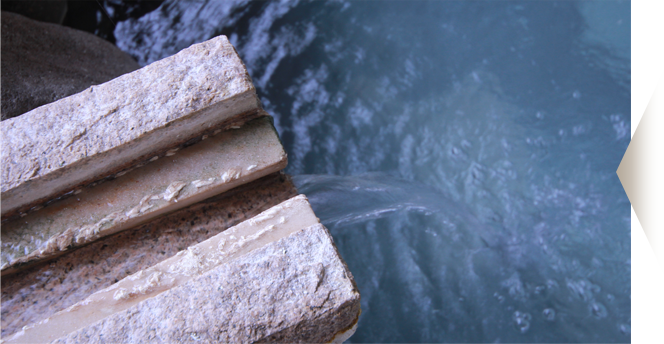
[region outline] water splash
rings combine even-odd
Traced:
[[[440,341],[442,332],[448,341],[499,339],[512,342],[561,339],[552,329],[564,327],[565,335],[582,339],[584,334],[570,328],[592,317],[600,328],[612,323],[623,335],[629,331],[621,321],[623,314],[613,314],[599,299],[614,300],[615,296],[602,290],[588,271],[555,240],[541,236],[541,230],[514,232],[497,223],[489,224],[479,220],[473,209],[434,187],[381,173],[368,173],[353,176],[313,175],[294,175],[293,180],[300,192],[306,194],[319,219],[329,228],[341,253],[354,273],[363,296],[363,318],[359,321],[365,329],[377,326],[388,327],[404,339],[412,328],[420,328],[427,331],[416,336],[426,341]],[[594,258],[590,264],[601,269],[605,264]],[[556,268],[562,254],[564,269]],[[390,337],[387,330],[380,337],[383,341]],[[477,332],[478,318],[483,330]],[[389,307],[394,303],[401,304],[400,308]],[[391,324],[377,323],[378,318]]]
[[[459,206],[441,192],[420,183],[403,180],[384,173],[370,173],[354,176],[312,175],[298,175],[293,177],[293,181],[300,192],[308,196],[310,202],[321,222],[329,226],[335,226],[344,225],[382,218],[399,211],[413,211],[428,215],[439,212],[443,209],[457,209]]]

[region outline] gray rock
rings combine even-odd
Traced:
[[[82,92],[40,107],[18,117],[0,122],[2,137],[2,217],[8,217],[12,214],[65,193],[76,187],[119,172],[150,159],[158,152],[182,145],[191,139],[220,127],[229,126],[236,120],[256,117],[261,106],[246,69],[233,47],[224,35],[202,43],[193,45],[177,54],[97,86],[91,87]]]
[[[94,324],[81,329],[55,341],[57,343],[88,343],[203,342],[237,343],[242,342],[329,342],[354,327],[360,314],[360,296],[352,275],[339,255],[328,232],[320,223],[297,232],[218,267],[177,287],[145,300],[123,312],[116,313]]]
[[[131,57],[110,43],[92,34],[59,25],[32,20],[21,15],[2,11],[2,50],[1,54],[2,76],[2,120],[20,115],[37,107],[79,92],[93,85],[101,84],[121,75],[135,70],[140,67]],[[29,12],[33,6],[52,6],[62,3],[66,6],[66,2],[14,2],[22,5]],[[56,13],[53,11],[42,11],[46,13]]]

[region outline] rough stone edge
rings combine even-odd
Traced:
[[[105,217],[95,224],[89,224],[76,227],[72,227],[67,230],[48,239],[43,246],[35,249],[28,254],[20,257],[0,266],[0,274],[2,277],[13,274],[42,262],[47,261],[66,253],[69,251],[88,244],[110,235],[126,230],[137,227],[158,217],[166,215],[187,207],[198,202],[182,202],[169,204],[175,208],[168,211],[163,214],[145,217],[138,222],[130,226],[123,224],[102,229],[98,224],[107,222],[107,217]],[[249,183],[285,168],[287,164],[287,155],[281,146],[282,159],[265,169],[247,174],[242,176],[242,180],[240,185],[233,186],[229,189],[222,192],[226,192],[245,184]],[[269,126],[274,134],[277,141],[281,144],[278,134],[270,122]],[[228,185],[237,184],[237,180],[232,179],[222,185]],[[256,122],[252,125],[257,128],[261,126],[260,122]],[[133,219],[126,217],[124,222],[133,221]],[[116,227],[122,228],[117,231]]]
[[[240,264],[249,259],[242,259],[252,255],[256,256],[265,255],[268,247],[276,245],[283,245],[286,240],[297,240],[296,237],[307,231],[313,231],[318,230],[324,233],[323,238],[328,239],[320,244],[332,246],[334,256],[342,266],[342,270],[351,286],[352,297],[328,312],[312,318],[305,318],[301,322],[271,334],[249,340],[253,342],[332,342],[340,334],[352,330],[357,323],[361,311],[359,290],[345,262],[340,256],[328,231],[322,224],[317,224],[301,230],[226,264],[220,266],[175,289],[183,289],[191,287],[199,281],[204,281],[204,277],[214,273],[226,266],[232,264]],[[118,329],[109,328],[106,324],[111,317],[116,323],[128,318],[145,308],[149,311],[149,302],[160,302],[160,299],[168,298],[174,290],[170,290],[144,301],[125,311],[114,314],[96,323],[53,341],[53,343],[74,343],[84,340],[90,342],[102,342],[103,331],[107,331],[117,335]],[[126,334],[124,342],[135,340],[142,341],[149,340],[147,331],[143,331],[144,337],[137,337]],[[179,338],[159,338],[174,342],[191,342],[191,338],[183,336]],[[246,328],[250,333],[254,332],[250,325]],[[208,326],[214,326],[213,321],[209,321]],[[151,325],[143,324],[143,328],[146,329]],[[121,330],[132,330],[123,326]],[[153,319],[158,322],[165,319]]]
[[[332,236],[324,225],[320,224],[316,224],[301,231],[307,230],[313,227],[321,227],[327,241],[332,247],[338,260],[341,264],[345,275],[352,285],[352,289],[357,295],[356,299],[349,300],[341,305],[335,312],[328,312],[320,317],[310,319],[306,319],[304,323],[301,323],[257,340],[258,343],[271,343],[275,342],[282,343],[333,343],[342,338],[344,341],[352,336],[355,332],[361,311],[359,289],[345,261],[340,255]],[[334,327],[322,328],[321,324],[331,324],[335,325]],[[295,236],[298,232],[291,234],[291,236]]]
[[[63,199],[74,196],[77,190],[94,187],[98,184],[110,181],[133,170],[144,166],[156,160],[166,157],[169,152],[181,150],[199,142],[205,137],[213,136],[222,131],[232,130],[258,118],[266,117],[271,118],[269,114],[262,110],[257,110],[244,113],[224,121],[219,125],[202,132],[196,137],[189,139],[188,141],[165,147],[152,153],[127,162],[121,166],[109,171],[104,176],[89,179],[79,185],[40,199],[16,209],[10,210],[2,214],[2,224],[30,214],[55,203]],[[32,183],[29,180],[27,184]]]
[[[164,153],[170,149],[184,144],[202,134],[205,129],[217,129],[222,126],[230,127],[235,117],[246,117],[250,119],[260,116],[261,105],[245,66],[228,40],[225,36],[220,36],[204,42],[194,45],[174,55],[100,85],[90,87],[84,91],[37,108],[23,115],[0,122],[4,140],[9,129],[15,127],[18,121],[33,121],[49,111],[50,107],[56,107],[60,104],[73,103],[77,101],[85,101],[88,93],[95,89],[105,89],[123,85],[124,81],[133,78],[140,78],[142,74],[149,73],[168,67],[168,64],[178,62],[187,54],[198,49],[204,49],[215,43],[222,45],[224,49],[232,49],[233,57],[241,68],[236,76],[237,82],[244,85],[244,90],[239,94],[235,89],[231,95],[224,95],[215,102],[203,107],[193,108],[174,118],[170,118],[160,126],[144,131],[143,135],[99,152],[94,155],[76,159],[59,168],[27,177],[21,176],[9,181],[7,179],[10,175],[3,166],[2,176],[2,197],[5,201],[1,211],[3,219],[34,207],[39,204],[64,194],[80,185],[88,184],[114,174],[148,160],[157,153]],[[96,162],[105,160],[113,154],[149,137],[165,134],[161,132],[174,124],[200,117],[215,107],[234,102],[239,104],[247,103],[236,107],[242,108],[251,104],[252,109],[233,114],[220,123],[216,123],[212,128],[205,128],[174,142],[166,147],[155,147],[146,154],[124,157],[122,163],[107,167],[105,172],[72,181],[58,182],[71,171],[79,167],[94,165]],[[31,200],[18,202],[7,206],[7,199],[34,189],[44,189],[48,190],[54,188],[53,192],[41,191],[44,193]],[[3,142],[2,157],[3,163],[13,153],[6,150],[12,147],[8,142]],[[205,118],[213,118],[216,116],[208,114]],[[224,69],[224,74],[229,71]],[[114,104],[106,104],[107,107]]]
[[[186,248],[208,239],[285,201],[299,195],[288,174],[277,172],[170,214],[155,219],[132,230],[123,232],[104,238],[54,259],[46,264],[40,264],[14,275],[2,276],[3,320],[2,337],[9,337],[25,326],[42,320],[84,299],[95,292],[111,286],[114,279],[121,280],[127,276],[148,268],[175,255],[178,247]],[[49,311],[36,312],[29,307],[17,311],[25,311],[43,315],[16,326],[9,325],[3,321],[11,321],[6,313],[11,302],[6,303],[5,297],[12,295],[21,299],[20,290],[29,289],[31,285],[36,285],[38,289],[21,301],[30,304],[40,299],[55,303]],[[105,264],[121,257],[126,253],[130,257],[123,260],[120,266],[109,265],[101,278],[71,280],[71,275],[82,277],[89,275],[81,272],[90,269],[95,270],[95,266],[89,266],[89,261],[93,261],[97,264]],[[59,300],[69,295],[48,294],[49,285],[42,284],[47,273],[49,279],[63,283],[68,292],[77,293],[78,297],[62,304]],[[165,255],[150,247],[152,241],[166,238],[171,250]],[[77,288],[80,283],[87,283],[88,279],[94,286],[85,292]],[[194,226],[190,224],[191,219],[198,219]],[[196,230],[203,225],[209,228],[205,230]],[[108,246],[113,253],[104,250],[104,246]],[[57,283],[51,287],[58,287],[62,284]]]

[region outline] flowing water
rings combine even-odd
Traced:
[[[265,107],[272,115],[290,159],[288,168],[301,192],[307,194],[318,216],[330,230],[361,291],[363,312],[353,342],[624,342],[630,340],[630,206],[615,172],[630,139],[630,2],[613,1],[592,2],[320,1],[168,1],[142,17],[118,22],[114,32],[117,44],[144,65],[222,33],[228,36],[246,64]],[[112,12],[113,0],[103,4]]]

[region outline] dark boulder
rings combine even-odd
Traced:
[[[131,57],[110,43],[89,33],[54,24],[36,21],[17,14],[2,11],[1,48],[2,120],[14,117],[40,106],[82,91],[92,85],[103,83],[121,75],[141,68]]]
[[[2,11],[12,12],[38,21],[62,24],[67,12],[68,6],[68,2],[64,0],[2,0]]]

